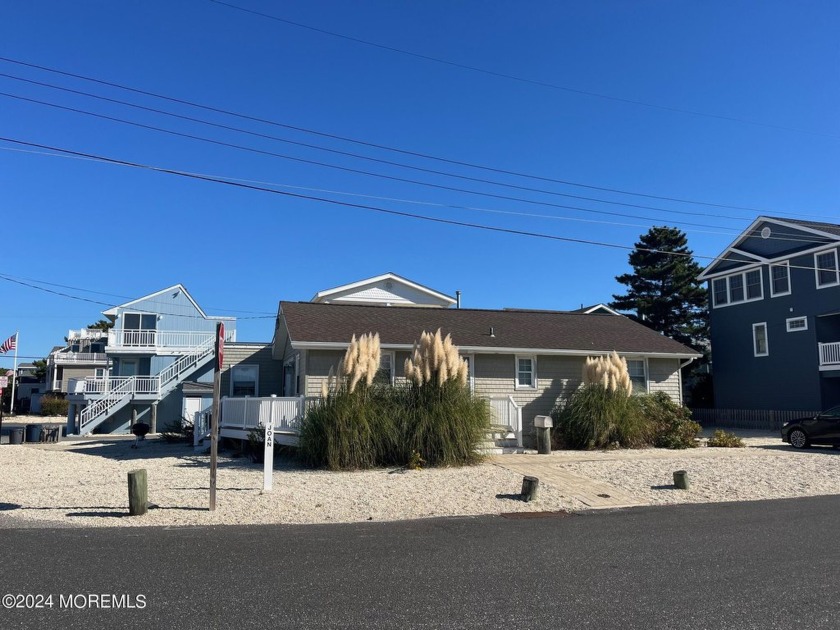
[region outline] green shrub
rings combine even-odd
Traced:
[[[41,404],[41,416],[68,416],[69,402],[65,399],[58,396],[53,395],[42,397]]]
[[[170,422],[161,433],[161,437],[168,443],[188,443],[192,444],[194,439],[194,431],[193,422],[187,418],[183,417]]]
[[[638,396],[637,399],[643,416],[649,420],[653,425],[654,438],[653,445],[661,448],[680,449],[697,447],[697,437],[702,428],[699,424],[693,421],[689,410],[684,406],[677,404],[665,392],[658,392],[651,395]]]
[[[712,436],[707,442],[707,446],[712,447],[737,448],[744,447],[745,445],[742,439],[733,433],[720,429],[714,431]]]
[[[571,394],[562,408],[558,408],[553,415],[556,423],[555,430],[557,444],[565,448],[580,449],[606,448],[616,443],[622,447],[637,448],[650,444],[653,437],[653,428],[642,413],[636,397],[628,396],[620,389],[616,391],[596,383],[583,386]]]

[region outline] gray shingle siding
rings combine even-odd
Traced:
[[[231,388],[230,378],[231,374],[230,367],[237,364],[259,365],[259,374],[258,397],[266,397],[272,395],[280,395],[282,382],[282,362],[273,359],[271,344],[249,343],[225,343],[223,370],[221,377],[221,396],[230,396]]]

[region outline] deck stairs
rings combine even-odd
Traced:
[[[518,445],[518,441],[515,433],[508,426],[496,425],[491,425],[485,434],[484,439],[479,445],[477,449],[479,453],[486,455],[519,454],[536,453],[537,451],[532,449],[528,449]]]
[[[150,402],[159,401],[195,372],[206,365],[215,356],[215,336],[210,335],[208,339],[179,355],[178,359],[155,375],[149,376],[136,376],[106,379],[100,391],[95,391],[96,397],[92,397],[90,402],[81,412],[78,425],[78,434],[83,435],[88,434],[131,402],[138,399]]]

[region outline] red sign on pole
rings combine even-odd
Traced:
[[[217,326],[216,355],[217,359],[216,368],[217,371],[221,371],[223,368],[224,342],[225,330],[223,322],[219,322]]]

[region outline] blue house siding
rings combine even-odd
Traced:
[[[790,294],[771,297],[770,264],[745,266],[730,270],[734,273],[748,269],[761,269],[763,299],[715,307],[710,305],[712,360],[714,379],[715,405],[718,409],[814,410],[840,403],[840,370],[820,370],[819,343],[840,342],[840,286],[817,289],[814,253],[797,253],[825,244],[826,238],[774,224],[771,220],[758,223],[751,233],[759,232],[764,227],[770,227],[774,239],[751,236],[737,244],[738,249],[769,257],[776,257],[771,263],[789,262]],[[766,323],[768,356],[754,356],[753,324]],[[807,329],[788,332],[787,319],[806,317]],[[729,270],[727,265],[715,263],[712,274]],[[714,278],[709,283],[710,301],[713,295]],[[807,240],[785,240],[785,236]]]

